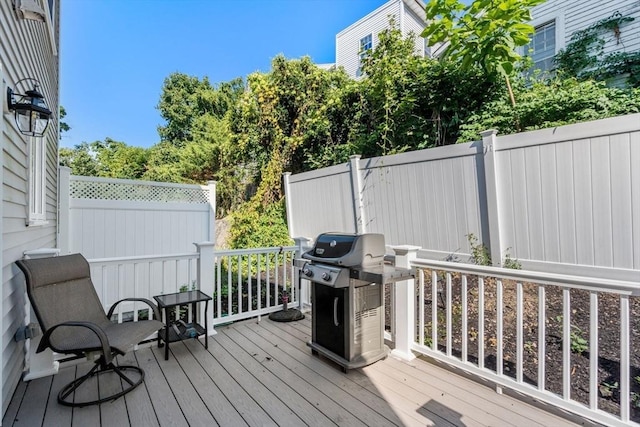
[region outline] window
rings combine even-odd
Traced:
[[[41,225],[46,223],[46,149],[45,138],[28,137],[29,173],[29,196],[29,206],[28,225]]]
[[[369,34],[361,39],[360,40],[359,59],[359,63],[358,68],[356,72],[356,76],[359,77],[362,75],[361,64],[362,66],[362,60],[366,58],[372,48],[372,34]]]
[[[535,27],[535,31],[531,43],[525,46],[524,53],[527,56],[531,55],[534,64],[532,68],[544,71],[551,71],[553,68],[553,62],[556,51],[556,24],[554,20]]]

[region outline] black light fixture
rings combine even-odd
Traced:
[[[16,124],[20,132],[25,135],[39,137],[43,136],[48,126],[52,113],[48,107],[45,98],[39,90],[40,83],[35,79],[31,78],[26,78],[19,81],[16,85],[16,90],[20,90],[20,88],[32,88],[24,90],[24,93],[14,92],[11,88],[7,87],[7,102],[9,110],[14,111]]]

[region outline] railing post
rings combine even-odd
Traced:
[[[58,220],[58,226],[57,245],[62,254],[69,254],[71,250],[70,245],[70,179],[71,169],[68,167],[60,166],[59,169],[58,194],[59,199]]]
[[[500,233],[500,225],[498,187],[498,179],[496,171],[495,158],[495,147],[497,130],[492,129],[481,132],[484,157],[483,156],[486,194],[486,200],[489,230],[489,244],[482,242],[490,248],[491,259],[494,266],[502,266],[502,245]]]
[[[215,242],[202,242],[193,244],[197,247],[198,256],[197,265],[197,280],[200,291],[214,298],[215,283],[214,282],[215,278],[214,273],[215,266],[214,257],[215,249],[214,251]],[[210,336],[216,334],[213,324],[213,316],[208,314],[208,329],[207,334]],[[210,313],[213,313],[213,304],[215,304],[215,297],[209,304]]]
[[[415,280],[412,279],[403,281],[396,282],[393,287],[395,304],[393,314],[395,318],[395,349],[390,353],[394,356],[404,360],[413,360],[415,357],[411,350],[415,335],[415,305],[416,301],[415,290]],[[395,266],[402,268],[411,268],[411,261],[417,257],[418,246],[403,245],[391,247],[395,253]]]
[[[350,166],[353,202],[354,215],[355,229],[357,233],[366,233],[366,220],[365,215],[363,194],[364,190],[363,188],[359,162],[361,157],[360,155],[352,155],[350,158]]]
[[[305,303],[309,307],[311,305],[310,296],[310,284],[309,280],[303,279],[300,278],[300,273],[299,268],[294,268],[294,282],[299,286],[298,291],[298,310],[303,311]],[[303,253],[309,249],[309,245],[310,239],[303,237],[294,238],[296,249],[295,258],[296,260],[301,259]]]
[[[208,181],[208,185],[209,205],[209,238],[208,236],[209,241],[214,242],[216,241],[216,181]]]
[[[283,175],[283,184],[285,199],[285,207],[287,223],[289,234],[289,236],[295,240],[294,227],[294,222],[292,208],[292,197],[291,192],[290,181],[291,173],[286,171]]]
[[[42,337],[39,327],[35,327],[36,317],[29,300],[25,295],[26,306],[25,325],[25,336],[27,330],[32,331],[39,331],[29,338],[26,343],[26,357],[25,363],[27,370],[23,378],[24,381],[29,381],[34,379],[57,374],[59,367],[59,362],[55,361],[53,351],[49,348],[39,353],[35,353]],[[45,258],[59,255],[60,250],[53,248],[46,248],[24,252],[24,259],[30,259]]]

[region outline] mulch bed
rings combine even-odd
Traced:
[[[598,309],[598,408],[612,414],[620,414],[620,349],[620,298],[616,295],[599,293]],[[570,399],[589,405],[589,383],[590,293],[584,290],[570,290],[570,317],[572,350],[570,354]],[[545,389],[562,397],[563,309],[563,291],[557,286],[546,286],[545,375]],[[471,363],[478,364],[478,304],[476,279],[468,276],[468,311],[467,315],[468,337],[462,337],[461,287],[460,279],[454,276],[452,282],[452,353],[460,357],[463,339],[467,339],[468,359]],[[538,380],[538,286],[534,284],[523,284],[523,381],[537,387]],[[516,283],[503,280],[503,374],[516,378]],[[640,421],[640,384],[640,329],[637,325],[640,318],[640,298],[630,297],[631,334],[630,373],[631,395],[623,397],[631,400],[631,416],[633,421]],[[485,279],[484,341],[485,351],[484,367],[495,372],[497,363],[497,314],[496,279]],[[442,279],[438,294],[433,298],[430,284],[426,286],[424,298],[425,323],[424,338],[428,345],[431,341],[431,312],[433,302],[438,305],[438,346],[441,351],[446,351],[446,289]],[[388,286],[386,304],[389,304],[388,291]],[[429,271],[426,278],[432,277]],[[387,317],[391,311],[387,308]]]

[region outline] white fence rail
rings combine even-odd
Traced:
[[[316,171],[284,176],[290,236],[313,238],[326,231],[384,233],[388,245],[408,244],[421,246],[423,257],[441,260],[452,258],[466,261],[472,249],[467,236],[472,234],[490,250],[493,263],[498,266],[506,254],[519,260],[524,267],[535,270],[636,281],[640,267],[640,169],[634,166],[640,163],[640,113],[585,123],[498,137],[494,132],[486,132],[481,141],[362,160],[356,155],[350,162]]]
[[[393,316],[400,320],[404,312],[414,313],[408,331],[408,342],[396,332],[396,347],[405,347],[492,381],[499,388],[509,388],[608,425],[639,425],[640,417],[640,330],[634,326],[640,319],[640,285],[636,282],[609,280],[418,259],[414,259],[408,264],[417,269],[416,282],[402,285],[404,294],[397,291]],[[561,378],[560,382],[548,379]]]

